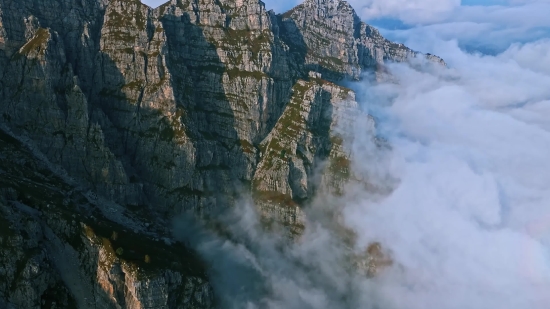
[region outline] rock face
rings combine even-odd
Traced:
[[[293,86],[293,95],[273,129],[260,145],[261,156],[253,180],[253,191],[263,217],[286,223],[295,228],[294,232],[299,233],[303,219],[300,204],[314,196],[317,190],[329,193],[340,194],[351,173],[349,155],[344,148],[341,134],[338,134],[340,123],[352,123],[359,112],[353,91],[321,79],[319,73],[313,73],[309,81],[300,80]]]
[[[383,38],[376,29],[362,22],[356,14],[353,8],[345,1],[323,0],[306,0],[304,3],[287,12],[281,16],[282,23],[290,41],[296,42],[298,48],[304,52],[304,64],[309,67],[335,79],[346,77],[357,79],[366,71],[375,69],[386,61],[393,61],[402,62],[419,54],[400,44],[394,43]]]
[[[0,254],[2,277],[0,307],[33,308],[52,301],[79,308],[142,308],[211,307],[213,295],[200,266],[195,272],[182,271],[181,256],[199,265],[192,253],[153,241],[168,232],[167,218],[189,210],[206,219],[214,210],[231,206],[241,193],[252,193],[264,218],[285,224],[297,235],[304,223],[301,208],[319,191],[339,193],[350,175],[349,155],[343,147],[345,136],[338,133],[339,123],[349,123],[359,112],[353,91],[338,84],[345,79],[360,79],[363,73],[378,70],[387,61],[405,61],[420,54],[383,38],[377,30],[361,22],[348,3],[340,0],[308,0],[283,15],[276,15],[257,0],[172,0],[154,10],[136,0],[0,0],[0,118],[4,139],[1,154],[8,156],[1,162],[20,162],[2,167],[3,175],[20,174],[2,182],[5,191],[0,218],[1,243],[8,248]],[[133,241],[146,241],[172,266],[152,268]],[[20,183],[44,188],[46,195],[28,197]],[[44,164],[45,168],[38,177],[26,164]],[[73,267],[69,278],[62,267]],[[54,171],[67,179],[51,178]],[[428,54],[430,60],[443,63],[441,59]],[[112,240],[113,232],[126,235]],[[12,139],[9,131],[26,145]],[[100,219],[108,226],[98,226]],[[117,245],[124,251],[117,255]],[[159,256],[149,255],[152,262]],[[88,219],[91,211],[96,219]]]
[[[3,279],[0,283],[0,304],[2,308],[192,308],[210,308],[213,303],[213,293],[207,280],[204,266],[198,257],[180,244],[167,245],[151,231],[139,231],[139,219],[131,217],[123,218],[108,213],[116,210],[104,205],[99,205],[93,194],[87,194],[60,175],[43,159],[37,158],[29,148],[2,131],[0,135],[1,155],[0,176],[0,275]]]

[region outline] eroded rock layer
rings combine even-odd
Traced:
[[[83,308],[95,302],[97,308],[174,308],[184,303],[206,308],[213,302],[209,286],[201,271],[195,273],[164,267],[142,277],[136,267],[146,267],[145,254],[153,261],[158,258],[125,241],[150,241],[154,250],[178,250],[154,240],[168,233],[168,218],[189,210],[199,217],[207,217],[215,210],[231,206],[241,194],[252,194],[264,219],[280,221],[298,235],[304,222],[301,207],[320,191],[340,194],[351,173],[349,155],[344,146],[344,136],[338,132],[339,123],[350,123],[359,112],[354,93],[339,82],[361,78],[363,73],[379,70],[386,61],[406,61],[421,54],[383,38],[377,30],[361,21],[347,2],[339,0],[308,0],[285,14],[277,15],[257,0],[172,0],[154,10],[137,0],[0,0],[0,119],[4,132],[3,162],[16,162],[16,152],[27,159],[19,163],[3,165],[1,213],[2,244],[7,248],[0,257],[4,279],[0,304],[32,308],[51,299]],[[39,179],[24,165],[48,162]],[[46,188],[42,195],[27,194],[21,183]],[[73,267],[74,277],[65,278],[60,267]],[[70,195],[68,191],[95,197],[94,202]],[[48,175],[60,170],[72,183]],[[87,217],[94,208],[105,219]],[[16,140],[7,147],[12,135],[25,142],[25,146]],[[122,235],[118,240],[110,236],[115,232]],[[166,253],[179,266],[176,256]],[[195,259],[190,251],[182,256]],[[429,55],[435,63],[443,60]],[[150,236],[144,232],[155,229]]]

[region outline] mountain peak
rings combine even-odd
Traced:
[[[0,191],[0,229],[9,229],[13,240],[30,238],[0,257],[0,264],[10,272],[0,284],[0,308],[8,295],[16,308],[29,308],[41,302],[42,291],[55,285],[81,305],[92,299],[116,307],[175,307],[212,308],[210,287],[199,266],[182,267],[177,261],[195,261],[194,255],[171,245],[168,221],[175,216],[189,211],[204,219],[235,204],[237,195],[251,194],[262,220],[282,222],[293,236],[303,231],[306,215],[300,208],[316,197],[319,187],[325,192],[341,192],[347,182],[355,179],[346,143],[337,126],[364,120],[352,90],[338,84],[344,79],[358,79],[389,61],[405,61],[418,54],[404,46],[384,39],[374,28],[362,23],[346,0],[309,0],[280,16],[266,11],[260,0],[172,0],[153,10],[137,0],[32,0],[0,1],[0,157],[0,171],[11,177],[0,177],[0,184],[9,189]],[[23,206],[46,213],[36,217],[37,232],[30,235],[16,227],[27,221],[15,216]],[[29,144],[23,155],[17,145],[9,158],[5,156],[15,136]],[[50,255],[28,256],[58,247],[71,249],[58,252],[63,259],[50,259]],[[31,267],[39,272],[28,279],[18,275],[20,267]],[[133,265],[147,270],[147,277],[120,270]],[[75,273],[80,275],[68,283],[62,275]],[[121,282],[134,282],[135,289],[129,292]],[[68,304],[68,300],[52,294],[58,304]],[[62,272],[50,265],[74,267]],[[39,268],[24,261],[42,261]],[[3,203],[4,194],[15,202]],[[14,137],[5,139],[4,129]],[[53,180],[54,173],[66,178]],[[48,285],[40,278],[52,278]],[[37,231],[49,231],[47,237]]]
[[[296,42],[303,42],[302,46],[307,50],[305,57],[305,63],[310,66],[316,67],[324,76],[336,78],[346,78],[359,79],[364,72],[382,67],[387,62],[402,62],[422,54],[412,50],[401,44],[394,43],[386,39],[374,28],[361,21],[352,7],[348,2],[341,0],[306,0],[305,2],[295,7],[282,15],[287,32],[292,34],[292,40]],[[426,58],[433,60],[434,56]]]

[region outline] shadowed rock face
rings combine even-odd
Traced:
[[[6,146],[0,152],[10,164],[0,166],[3,175],[16,171],[21,174],[2,183],[5,197],[1,201],[0,224],[2,243],[12,251],[2,251],[0,271],[9,278],[2,287],[1,305],[32,308],[43,302],[57,302],[86,309],[91,298],[104,307],[146,308],[189,304],[200,309],[212,305],[212,294],[203,272],[186,273],[181,266],[153,268],[145,275],[139,275],[146,253],[153,262],[159,257],[139,249],[138,242],[158,239],[169,233],[167,219],[189,209],[199,217],[207,217],[214,211],[231,206],[239,195],[251,193],[263,218],[287,224],[292,232],[299,235],[303,222],[302,207],[319,191],[339,194],[351,174],[348,154],[344,148],[345,137],[336,130],[340,123],[351,123],[359,112],[353,91],[338,84],[344,79],[359,79],[363,73],[378,69],[386,61],[404,61],[419,54],[402,45],[387,41],[373,28],[361,22],[347,2],[336,0],[308,0],[283,15],[276,15],[257,0],[173,0],[153,10],[137,0],[0,0],[0,121]],[[42,195],[26,199],[22,182],[44,187],[63,198],[53,201]],[[159,241],[157,251],[168,259],[180,251]],[[125,240],[109,240],[112,231],[132,231]],[[35,178],[26,164],[43,164],[42,176]],[[61,267],[74,267],[75,278],[63,278]],[[99,213],[107,225],[97,226],[98,217],[89,221],[90,211]],[[115,246],[131,246],[118,256]],[[189,263],[202,264],[189,251]],[[65,180],[52,180],[50,174],[63,175]],[[72,263],[56,263],[57,258],[71,259]],[[428,57],[435,62],[443,61],[432,55]],[[29,226],[19,225],[23,217]],[[12,135],[26,144],[13,140]]]
[[[135,214],[124,214],[114,205],[100,199],[90,191],[86,192],[69,178],[50,164],[45,157],[37,157],[33,149],[1,131],[0,138],[0,252],[0,287],[2,308],[177,308],[210,308],[213,303],[213,294],[207,279],[204,265],[194,253],[180,244],[172,244],[152,229],[147,229]]]

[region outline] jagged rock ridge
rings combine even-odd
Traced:
[[[144,228],[131,237],[156,238],[167,235],[170,217],[191,209],[199,217],[208,217],[213,210],[231,206],[241,192],[251,192],[263,217],[289,225],[293,233],[299,233],[303,222],[301,207],[320,190],[339,193],[350,174],[349,155],[343,148],[343,138],[335,130],[338,122],[358,110],[353,91],[338,84],[344,79],[359,79],[363,73],[379,69],[387,61],[404,61],[419,54],[402,45],[387,41],[373,28],[361,22],[347,2],[338,0],[309,0],[281,16],[267,10],[259,0],[173,0],[153,10],[137,0],[22,0],[18,1],[0,0],[0,121],[5,128],[31,145],[34,153],[70,175],[80,191],[99,196],[100,201],[86,208],[98,208],[116,231],[138,224]],[[202,276],[193,276],[169,269],[159,270],[151,277],[155,284],[141,284],[123,265],[135,265],[123,254],[109,261],[117,269],[98,276],[85,267],[78,271],[93,281],[94,289],[108,294],[97,308],[123,306],[130,308],[174,306],[192,298],[195,307],[208,307],[211,303],[209,289]],[[68,250],[82,250],[63,240],[56,229],[70,229],[74,237],[83,239],[91,255],[102,257],[111,249],[102,241],[110,235],[88,236],[100,228],[86,223],[80,207],[74,207],[75,223],[59,226],[37,218],[33,224],[53,233]],[[25,306],[21,301],[37,302],[51,287],[64,286],[65,292],[56,296],[60,301],[85,306],[70,284],[53,272],[51,282],[30,283],[36,292],[21,292],[20,298],[0,297],[0,302]],[[20,203],[35,209],[42,207],[34,200],[22,201],[20,187],[13,187],[16,198],[6,198],[1,218],[9,227],[1,238],[16,243],[22,229],[14,229]],[[181,286],[191,282],[186,289],[196,290],[194,298],[178,296],[174,303],[170,293]],[[27,257],[27,249],[42,248],[40,243],[24,249],[14,245],[16,254]],[[52,264],[53,249],[35,258]],[[52,187],[58,186],[46,177],[33,182]],[[119,210],[115,214],[105,210],[105,202]],[[32,239],[49,238],[41,230]],[[6,265],[13,267],[14,260],[6,257]]]

